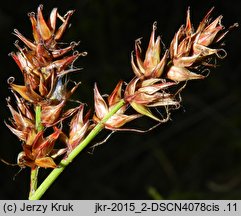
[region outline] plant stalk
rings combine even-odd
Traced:
[[[118,102],[104,118],[98,123],[86,137],[68,156],[68,157],[62,160],[57,168],[54,169],[42,183],[37,189],[34,194],[32,194],[29,198],[29,200],[39,200],[47,190],[53,183],[57,178],[72,161],[99,133],[104,127],[105,122],[115,114],[121,107],[125,105],[125,103],[124,99],[123,99]]]
[[[42,124],[41,121],[41,106],[36,106],[35,113],[35,127],[37,131],[38,132],[42,131],[44,129]]]
[[[35,192],[37,188],[38,176],[39,167],[37,166],[33,168],[31,168],[30,181],[30,188],[29,197],[31,197]]]
[[[30,182],[30,187],[29,198],[34,194],[37,188],[38,178],[38,174],[39,168],[40,167],[36,166],[32,168],[31,167]],[[38,133],[39,132],[43,130],[43,126],[41,122],[41,106],[36,106],[35,113],[35,127]]]

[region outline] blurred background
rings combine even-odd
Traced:
[[[147,134],[127,133],[120,132],[115,134],[104,144],[96,148],[93,154],[88,153],[88,149],[80,154],[78,158],[71,164],[45,194],[43,199],[241,199],[241,88],[240,84],[241,76],[241,33],[239,28],[226,37],[226,44],[227,58],[217,63],[221,66],[211,70],[210,76],[203,81],[197,81],[189,82],[182,95],[183,102],[181,108],[172,114],[172,120]],[[85,68],[81,72],[71,75],[71,80],[81,80],[82,83],[74,97],[93,105],[93,86],[96,81],[102,94],[110,93],[120,78],[129,81],[133,75],[130,64],[130,55],[134,47],[135,39],[142,37],[142,46],[144,50],[147,46],[154,21],[158,23],[158,33],[167,47],[181,24],[185,23],[186,10],[190,5],[193,24],[197,26],[210,7],[215,6],[213,17],[220,15],[224,16],[223,22],[226,27],[236,22],[241,23],[241,6],[232,0],[226,1],[190,1],[170,0],[166,1],[156,0],[73,0],[19,1],[9,0],[0,5],[0,57],[1,61],[0,74],[1,89],[0,106],[0,158],[12,163],[16,163],[16,158],[21,149],[21,143],[5,126],[4,121],[8,120],[10,113],[7,108],[5,98],[11,95],[6,80],[13,75],[18,83],[22,82],[21,73],[14,62],[7,54],[16,50],[13,44],[16,38],[12,33],[15,27],[28,38],[32,37],[31,26],[27,13],[36,10],[40,3],[44,4],[44,12],[47,16],[53,7],[58,7],[61,14],[72,8],[76,10],[71,22],[73,26],[66,32],[64,42],[80,41],[79,51],[88,51],[88,56],[79,59],[74,65]],[[0,163],[0,199],[27,199],[29,187],[29,168],[24,169],[13,179],[19,168]],[[144,119],[139,122],[142,128],[147,128],[155,123]],[[49,170],[41,170],[40,181],[48,174]],[[104,138],[105,132],[94,141],[96,142]]]

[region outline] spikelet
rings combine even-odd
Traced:
[[[10,103],[10,99],[7,100],[8,106],[12,115],[11,124],[6,123],[7,126],[22,142],[23,151],[18,155],[18,163],[20,167],[28,166],[32,168],[36,166],[47,168],[54,168],[57,166],[54,161],[54,158],[74,149],[87,131],[89,124],[87,120],[82,124],[73,119],[78,120],[83,113],[83,107],[78,107],[63,111],[67,101],[77,88],[80,83],[75,83],[73,87],[69,90],[67,86],[68,82],[65,75],[72,72],[79,70],[73,67],[73,63],[78,57],[87,55],[85,52],[80,53],[74,50],[78,43],[72,42],[64,48],[60,41],[64,33],[69,26],[70,18],[74,12],[73,10],[68,11],[63,17],[59,14],[57,8],[53,9],[48,20],[43,17],[43,6],[41,5],[37,8],[37,13],[32,12],[28,14],[32,25],[33,37],[33,41],[27,38],[17,30],[15,28],[14,33],[25,46],[21,47],[18,41],[14,43],[18,50],[16,53],[12,52],[11,55],[21,71],[24,79],[24,85],[16,84],[14,78],[10,77],[8,82],[16,100],[17,109],[15,110]],[[63,120],[73,115],[70,128],[69,136],[65,135],[58,125],[61,125]],[[40,119],[41,125],[36,125],[37,120],[35,114],[37,106],[41,109],[41,114]],[[55,149],[55,143],[59,140],[65,143],[65,148]],[[63,23],[57,28],[57,21]],[[45,135],[45,128],[48,128],[48,135]],[[82,130],[81,135],[80,133],[74,134],[78,130]]]

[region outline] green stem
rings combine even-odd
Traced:
[[[62,160],[59,165],[57,169],[56,167],[48,176],[38,188],[33,195],[29,197],[29,200],[39,200],[42,196],[57,178],[64,170],[73,160],[98,134],[104,127],[104,123],[118,111],[125,103],[123,99],[118,102],[106,116],[97,124],[82,142],[68,155],[68,157]]]
[[[36,127],[37,132],[42,131],[44,129],[42,124],[41,121],[41,106],[36,106],[35,113],[35,129]]]
[[[33,168],[31,168],[30,181],[30,188],[29,197],[31,197],[35,192],[37,188],[38,176],[39,167],[37,166]]]
[[[37,188],[38,176],[39,167],[37,166],[32,168],[31,167],[30,182],[30,187],[29,198],[34,194]],[[41,122],[41,106],[36,106],[35,113],[35,127],[38,133],[39,132],[43,130],[43,126]]]

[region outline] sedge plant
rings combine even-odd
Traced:
[[[9,53],[21,71],[24,83],[20,83],[11,76],[8,80],[8,84],[15,99],[7,98],[7,104],[12,116],[5,124],[21,142],[22,149],[17,158],[17,166],[30,169],[30,185],[29,200],[39,200],[57,178],[82,150],[91,145],[91,141],[104,129],[111,131],[126,130],[123,126],[127,123],[143,117],[151,118],[155,122],[155,126],[146,131],[148,131],[170,120],[171,111],[179,108],[182,101],[181,94],[188,81],[205,79],[209,73],[209,68],[214,67],[217,59],[222,59],[226,57],[226,52],[223,47],[223,40],[232,27],[236,27],[237,23],[226,29],[221,23],[222,15],[212,20],[211,15],[213,8],[204,16],[197,28],[192,25],[190,17],[190,9],[187,10],[186,24],[178,28],[167,50],[161,47],[162,42],[160,36],[156,37],[157,24],[153,23],[149,44],[145,52],[141,47],[141,39],[136,39],[130,60],[133,72],[132,77],[129,81],[120,80],[107,98],[103,97],[98,88],[97,84],[94,85],[94,112],[88,111],[84,103],[78,102],[75,107],[69,108],[68,104],[72,95],[77,89],[80,83],[69,80],[69,74],[81,70],[73,66],[76,59],[85,56],[87,52],[77,52],[76,47],[80,44],[74,41],[68,44],[61,42],[63,35],[69,26],[70,19],[74,12],[73,10],[68,11],[64,16],[60,15],[57,8],[53,9],[48,19],[43,16],[43,6],[39,5],[36,13],[32,12],[28,14],[32,27],[33,39],[29,39],[15,29],[14,33],[20,41],[14,42],[18,51]],[[45,180],[38,184],[38,172],[44,168],[53,169]]]

